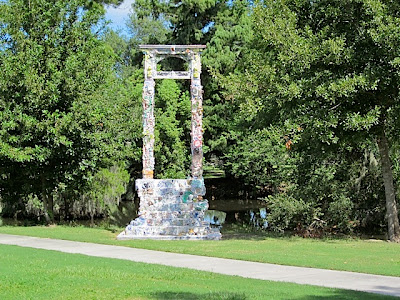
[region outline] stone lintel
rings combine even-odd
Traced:
[[[139,45],[139,48],[142,49],[170,49],[168,50],[175,49],[205,49],[206,47],[206,45]]]
[[[191,75],[189,71],[157,71],[154,76],[153,78],[156,79],[191,79]]]
[[[139,48],[143,50],[144,53],[149,52],[155,54],[156,56],[173,55],[181,55],[179,54],[186,56],[192,52],[200,52],[207,47],[205,46],[207,45],[140,45]]]

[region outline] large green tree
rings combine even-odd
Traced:
[[[375,141],[379,150],[381,171],[385,193],[389,240],[400,241],[400,232],[390,152],[391,139],[398,138],[400,103],[399,95],[400,83],[400,4],[394,1],[374,0],[336,0],[332,1],[284,0],[259,2],[254,9],[254,28],[257,28],[251,47],[242,62],[243,72],[231,76],[225,83],[231,86],[234,96],[241,101],[242,110],[255,127],[275,122],[283,124],[286,119],[297,124],[309,142],[319,146],[322,152],[329,148],[342,154],[350,153],[366,141],[371,140]],[[306,145],[305,149],[314,149],[312,145]]]
[[[210,162],[210,157],[216,157],[219,165],[227,163],[226,155],[230,150],[232,145],[246,136],[246,132],[249,128],[249,124],[243,121],[243,114],[241,114],[239,103],[230,95],[230,91],[226,91],[225,78],[232,73],[242,73],[243,69],[240,63],[243,56],[246,52],[253,35],[250,1],[244,0],[236,0],[232,1],[219,11],[215,18],[211,37],[202,56],[202,60],[205,71],[203,78],[205,95],[204,93],[205,136],[206,144],[210,147],[206,156]]]
[[[9,0],[0,4],[0,66],[2,71],[0,75],[0,163],[0,192],[4,201],[15,204],[26,194],[35,194],[43,200],[45,217],[48,222],[52,220],[53,203],[52,196],[54,190],[61,182],[79,190],[101,165],[104,151],[101,136],[104,129],[104,119],[107,112],[102,105],[95,105],[98,95],[111,75],[114,62],[113,50],[98,38],[102,28],[102,16],[105,12],[103,3],[116,3],[120,1],[53,0],[49,1],[35,0]]]
[[[221,10],[226,8],[226,1],[206,0],[201,0],[179,1],[175,0],[163,1],[139,0],[132,3],[133,11],[131,18],[131,27],[136,34],[142,37],[149,36],[146,39],[150,42],[160,42],[160,39],[172,44],[179,44],[204,43],[208,41],[213,29],[213,23],[216,17]]]

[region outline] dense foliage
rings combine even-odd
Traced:
[[[235,96],[242,101],[247,120],[261,127],[276,124],[294,123],[302,135],[297,141],[288,134],[286,145],[300,157],[296,164],[297,176],[290,180],[294,185],[289,194],[311,206],[313,219],[324,217],[332,225],[341,225],[338,220],[349,223],[354,217],[350,212],[357,206],[359,198],[354,179],[359,171],[352,174],[351,164],[360,163],[364,154],[377,149],[385,193],[389,238],[394,241],[400,241],[400,233],[390,152],[390,145],[399,132],[395,130],[399,108],[399,71],[398,67],[400,39],[398,5],[388,1],[357,1],[274,1],[258,4],[253,11],[253,23],[259,30],[255,32],[248,52],[242,61],[248,68],[243,72],[231,75],[224,81],[232,86]]]
[[[54,215],[67,218],[107,215],[120,204],[121,198],[132,198],[133,182],[140,175],[141,133],[142,56],[138,44],[208,44],[202,56],[203,67],[202,80],[204,86],[205,170],[217,171],[238,182],[255,197],[262,197],[267,204],[269,228],[276,231],[295,230],[306,236],[320,235],[325,232],[338,233],[360,232],[381,233],[388,227],[388,238],[396,242],[400,237],[396,199],[399,195],[400,163],[399,127],[400,5],[393,1],[377,0],[326,1],[286,0],[252,2],[244,0],[224,1],[195,0],[191,1],[135,1],[127,26],[132,34],[127,39],[105,28],[103,3],[119,5],[120,1],[38,1],[9,0],[0,4],[0,67],[0,194],[4,215],[28,214],[43,215],[49,222]],[[160,178],[176,178],[189,176],[190,103],[187,82],[164,80],[156,84],[156,176]],[[164,60],[160,67],[164,69],[185,67],[181,61]]]
[[[104,11],[103,4],[92,1],[29,1],[29,5],[24,1],[15,1],[0,2],[0,32],[1,42],[0,63],[2,70],[0,77],[0,137],[1,197],[5,205],[3,213],[25,211],[24,207],[28,198],[40,198],[40,208],[48,223],[53,219],[55,206],[63,205],[66,216],[70,214],[68,207],[72,205],[72,198],[84,191],[99,170],[113,164],[109,160],[114,156],[121,156],[119,135],[114,133],[120,121],[114,119],[122,108],[115,105],[129,95],[117,95],[125,90],[121,83],[116,89],[113,85],[118,81],[114,74],[115,55],[110,47],[98,37],[104,29],[102,18]],[[132,141],[134,137],[132,133],[122,138],[127,141]],[[64,200],[59,203],[53,203],[56,195]],[[111,94],[113,88],[115,93],[111,99],[104,97]],[[124,145],[125,152],[130,150]],[[132,159],[134,155],[126,155]],[[138,150],[131,148],[133,153]]]

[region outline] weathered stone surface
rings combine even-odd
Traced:
[[[208,201],[203,198],[205,191],[204,181],[201,179],[138,179],[136,182],[136,189],[140,198],[139,217],[132,221],[118,237],[118,239],[220,239],[221,235],[218,228],[211,227],[210,222],[204,220],[204,213],[208,207]]]
[[[201,68],[200,54],[205,45],[141,45],[145,55],[144,62],[145,83],[143,89],[143,179],[136,180],[136,187],[140,200],[139,217],[132,221],[118,237],[118,239],[220,239],[221,235],[218,228],[211,228],[210,222],[204,221],[204,212],[208,207],[208,201],[203,199],[206,192],[202,176],[203,172],[203,129],[202,125],[203,109],[202,105],[203,91],[200,78]],[[155,142],[154,129],[155,125],[154,110],[155,79],[162,78],[191,79],[191,145],[192,163],[191,167],[192,179],[153,179],[154,173],[154,146]],[[180,58],[188,62],[189,69],[185,71],[157,71],[157,63],[169,56]]]
[[[202,164],[203,158],[203,128],[202,124],[203,110],[202,104],[203,96],[203,90],[200,77],[201,73],[201,61],[200,57],[201,51],[206,47],[203,45],[140,45],[145,55],[144,60],[144,70],[145,80],[143,90],[143,178],[151,179],[154,175],[154,129],[155,125],[154,110],[155,79],[161,79],[165,78],[176,79],[190,79],[191,83],[190,87],[191,95],[191,146],[192,162],[191,169],[193,178],[201,178],[203,173],[203,168]],[[168,57],[177,57],[182,59],[188,63],[188,70],[182,71],[158,71],[157,63]]]

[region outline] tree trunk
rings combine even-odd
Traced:
[[[69,220],[69,203],[67,199],[67,195],[66,195],[63,193],[61,193],[62,197],[64,201],[64,220]]]
[[[49,197],[46,186],[45,178],[46,177],[42,176],[42,198],[44,210],[44,215],[46,223],[49,224],[53,223],[53,201],[52,197]]]
[[[47,197],[46,192],[42,192],[42,198],[44,210],[44,214],[45,220],[47,224],[51,224],[51,218],[49,214],[48,201]]]
[[[388,225],[388,237],[390,241],[396,242],[400,242],[400,230],[398,214],[396,203],[393,176],[392,165],[389,154],[389,143],[383,128],[377,140],[381,158],[382,176],[385,189],[386,205],[386,213]]]
[[[93,227],[94,227],[94,217],[95,211],[94,204],[92,200],[89,200],[88,203],[88,207],[90,219],[90,226]],[[83,201],[85,198],[84,194],[82,197]]]

